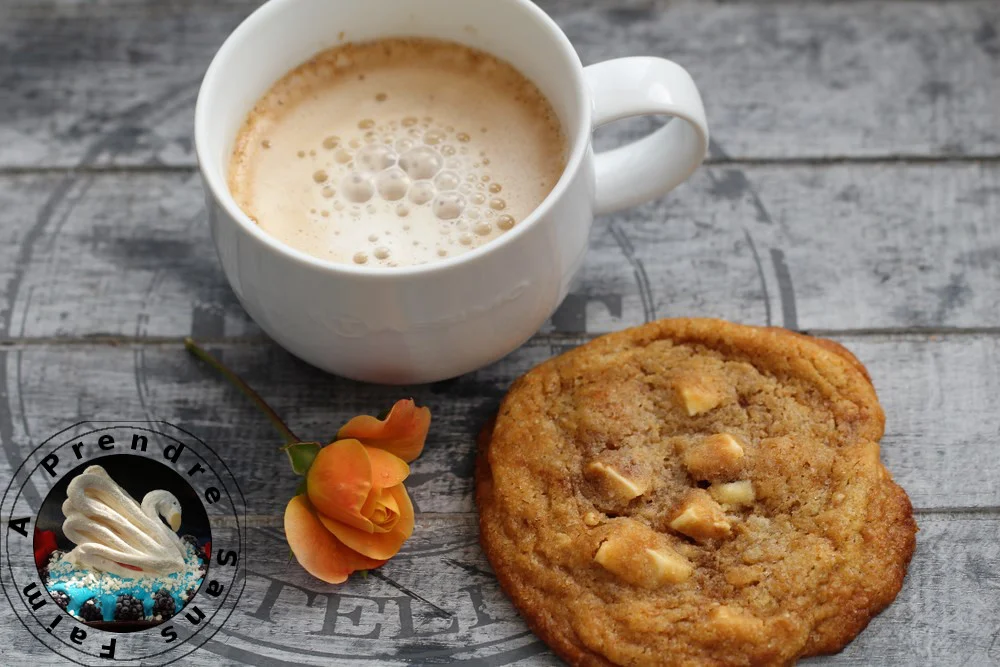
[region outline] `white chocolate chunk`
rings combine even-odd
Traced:
[[[597,479],[618,498],[625,501],[631,500],[643,494],[646,489],[646,485],[627,476],[614,467],[598,461],[593,461],[586,466],[585,473],[588,477]]]
[[[701,489],[694,489],[687,494],[678,509],[678,513],[668,526],[674,530],[690,537],[698,541],[703,541],[725,537],[731,533],[731,526],[719,504],[710,497],[708,493]]]
[[[711,485],[708,490],[710,495],[718,502],[724,505],[737,506],[747,506],[752,504],[755,500],[755,494],[752,483],[748,480],[742,480],[740,481],[725,483],[716,483]]]
[[[717,407],[722,401],[723,397],[720,393],[700,384],[684,384],[679,387],[678,391],[683,405],[688,415],[692,417],[705,413]]]
[[[684,464],[688,471],[695,479],[716,481],[731,478],[742,472],[743,461],[745,454],[743,446],[733,435],[726,433],[720,433],[709,436],[691,447],[684,453]]]
[[[594,558],[596,563],[626,583],[653,590],[664,585],[681,583],[692,575],[694,566],[671,546],[667,537],[636,521],[619,519],[612,522],[607,536],[596,551]]]

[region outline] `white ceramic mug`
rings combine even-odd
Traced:
[[[671,61],[650,57],[622,58],[584,68],[568,39],[552,19],[528,0],[270,0],[245,20],[225,41],[210,65],[199,93],[195,122],[196,151],[206,191],[212,235],[227,278],[249,315],[282,347],[319,368],[354,379],[384,383],[420,383],[449,378],[480,368],[511,352],[533,335],[561,303],[585,255],[593,216],[657,198],[682,182],[701,164],[708,145],[708,130],[700,94],[686,71]],[[485,50],[511,63],[538,86],[557,112],[568,140],[567,167],[555,187],[534,212],[502,236],[468,253],[420,266],[381,268],[325,262],[287,246],[264,232],[240,210],[227,188],[227,166],[237,132],[253,104],[283,75],[318,52],[344,41],[363,41],[392,36],[417,36],[449,40]],[[636,142],[595,156],[591,147],[594,127],[622,118],[651,114],[673,116],[665,126]]]

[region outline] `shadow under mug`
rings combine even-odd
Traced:
[[[225,41],[208,69],[199,92],[195,121],[196,151],[206,193],[212,237],[226,277],[246,310],[262,329],[289,352],[324,370],[358,380],[392,384],[424,383],[454,377],[496,361],[530,338],[559,306],[583,260],[594,216],[657,198],[682,182],[702,163],[708,144],[708,130],[700,94],[686,71],[668,59],[634,56],[583,67],[570,42],[553,20],[528,0],[425,0],[409,3],[387,0],[270,0],[245,20]],[[493,241],[467,253],[424,265],[393,268],[369,267],[326,262],[289,247],[264,232],[238,206],[226,186],[228,162],[238,131],[251,107],[283,75],[312,56],[343,41],[363,41],[400,35],[444,39],[484,50],[510,63],[537,85],[555,109],[567,138],[567,167],[552,191],[528,217]],[[594,127],[622,118],[652,114],[674,117],[667,124],[641,140],[595,156],[591,145]]]

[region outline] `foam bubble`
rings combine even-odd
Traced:
[[[354,254],[353,259],[354,263],[359,264],[364,264],[367,262],[368,258],[367,254],[363,252],[358,252]]]
[[[377,259],[381,260],[385,260],[389,257],[390,253],[389,249],[383,246],[379,246],[374,251],[374,255]]]
[[[490,234],[492,230],[492,225],[488,222],[477,222],[473,227],[473,231],[478,235],[482,236],[486,236]]]
[[[445,144],[440,147],[441,154],[447,157],[454,156],[456,152],[455,148],[449,144]]]
[[[265,139],[261,141],[261,144],[264,149],[268,149],[271,147],[271,143],[269,139]]]
[[[494,198],[490,200],[490,207],[495,210],[504,210],[506,207],[506,203],[504,199],[500,198]]]
[[[358,124],[359,129],[369,129],[375,127],[376,123],[373,119],[368,118],[361,120]]]
[[[313,173],[313,180],[319,184],[323,183],[328,180],[329,176],[325,170],[320,169]]]
[[[336,194],[336,190],[330,186],[326,186],[322,189],[321,193],[324,198],[332,198]]]
[[[299,158],[303,158],[307,155],[306,154],[304,150],[301,150],[297,151],[297,155]]]
[[[439,219],[446,220],[452,220],[459,217],[464,209],[465,205],[465,198],[459,194],[451,192],[447,192],[436,195],[432,207],[435,214]]]
[[[406,117],[402,119],[401,124],[404,127],[411,127],[415,125],[419,122],[418,118],[410,116],[412,117]]]
[[[393,167],[380,173],[375,176],[375,183],[377,191],[382,198],[388,201],[396,201],[403,198],[407,193],[410,186],[410,180],[406,173],[399,167]]]
[[[399,153],[404,153],[408,151],[413,148],[415,144],[411,139],[405,138],[401,138],[396,140],[394,145],[396,149]]]
[[[391,167],[396,163],[397,157],[393,149],[383,145],[370,145],[360,150],[355,157],[355,163],[359,169],[375,172]]]
[[[472,245],[474,239],[469,233],[464,233],[459,236],[459,243],[463,245],[468,246]]]
[[[494,194],[498,193],[502,191],[502,186],[498,183],[493,183],[489,185],[489,191]]]
[[[360,203],[367,202],[374,195],[374,186],[370,178],[357,172],[353,172],[344,178],[341,189],[345,197],[350,201],[356,203]]]
[[[477,192],[471,196],[470,200],[473,204],[477,205],[483,205],[486,200],[485,196],[481,193]]]
[[[443,160],[439,154],[431,148],[426,146],[421,146],[409,150],[400,157],[399,164],[409,177],[415,180],[432,178],[440,171],[443,165]]]
[[[335,153],[334,157],[335,161],[340,164],[346,164],[352,160],[352,155],[347,149],[341,148]]]
[[[458,134],[457,133],[456,137],[458,141],[464,143],[468,143],[471,139],[470,135],[464,132],[462,132]]]
[[[431,201],[436,193],[434,186],[430,182],[422,181],[414,184],[409,191],[409,200],[416,204],[421,205]]]
[[[399,204],[396,208],[396,212],[398,216],[402,217],[406,217],[410,211],[409,207],[404,204]],[[407,225],[403,226],[404,231],[409,231],[410,227]]]
[[[460,180],[460,176],[456,173],[452,171],[441,171],[434,180],[435,186],[441,190],[454,190],[459,186]]]
[[[447,135],[441,130],[437,129],[427,130],[423,138],[425,144],[430,145],[435,145],[439,144],[447,138]]]
[[[505,214],[497,217],[497,225],[499,229],[503,231],[507,231],[514,227],[515,221],[513,217],[509,215]]]

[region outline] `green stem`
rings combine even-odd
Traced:
[[[265,415],[282,436],[287,444],[297,443],[301,441],[290,429],[272,408],[264,401],[262,397],[241,378],[200,346],[191,337],[185,337],[184,342],[185,348],[192,354],[213,368],[253,402]]]

